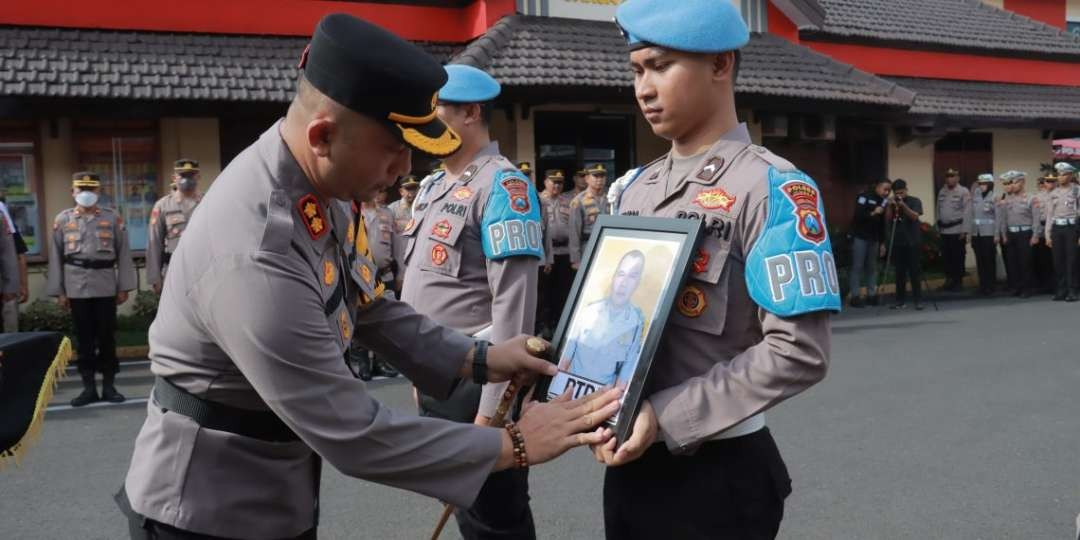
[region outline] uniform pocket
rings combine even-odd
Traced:
[[[669,319],[671,323],[682,327],[718,336],[723,333],[726,318],[729,280],[726,270],[733,266],[729,261],[731,254],[730,244],[718,238],[709,237],[703,243],[691,264],[691,272],[685,285],[676,298],[676,308]]]
[[[114,238],[112,230],[99,229],[96,234],[99,252],[111,253],[115,250],[114,243]]]
[[[64,237],[64,254],[67,255],[81,252],[82,248],[81,234],[77,232],[73,232],[71,233],[66,233]]]

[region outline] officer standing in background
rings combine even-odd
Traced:
[[[570,260],[572,269],[577,270],[582,259],[582,251],[590,236],[594,225],[600,215],[610,214],[610,205],[606,197],[607,179],[607,172],[602,164],[594,164],[586,169],[587,177],[587,189],[575,196],[570,205],[569,242]]]
[[[968,188],[959,185],[960,176],[959,171],[950,168],[946,171],[945,184],[938,193],[935,208],[935,219],[942,241],[942,253],[945,275],[945,282],[943,290],[956,292],[961,289],[965,271],[966,241],[971,229],[972,196]]]
[[[77,206],[61,212],[55,217],[49,262],[46,294],[57,297],[60,305],[71,310],[78,344],[78,366],[84,389],[70,404],[76,408],[99,400],[96,389],[95,372],[101,372],[103,377],[101,399],[115,404],[126,400],[114,387],[115,376],[118,371],[115,337],[118,306],[127,300],[129,292],[137,287],[136,272],[130,253],[126,228],[122,217],[111,209],[98,207],[100,176],[92,172],[78,172],[73,175],[72,193]]]
[[[616,20],[628,38],[637,102],[654,133],[672,141],[671,153],[637,172],[615,204],[619,214],[702,219],[705,229],[702,245],[660,342],[639,413],[629,439],[618,449],[613,441],[593,448],[598,459],[608,465],[604,488],[605,531],[608,539],[649,538],[771,538],[777,533],[791,484],[787,471],[762,413],[824,378],[830,350],[829,311],[840,310],[839,287],[825,221],[823,199],[813,180],[764,148],[752,144],[747,127],[737,120],[734,93],[739,51],[749,40],[749,32],[735,5],[713,0],[626,0],[616,11]],[[808,279],[815,284],[808,294],[799,288]],[[803,276],[805,268],[820,270]]]
[[[1015,296],[1028,298],[1035,282],[1032,272],[1032,248],[1038,243],[1039,219],[1039,209],[1035,202],[1035,196],[1025,192],[1026,173],[1012,170],[1000,175],[1006,195],[1001,203],[999,219],[999,232],[1006,255],[1007,274],[1010,288]]]
[[[192,159],[179,159],[174,163],[173,192],[163,197],[156,202],[151,213],[149,224],[148,244],[146,250],[146,272],[148,281],[155,293],[160,294],[164,276],[171,258],[177,247],[181,236],[202,196],[197,190],[199,177],[199,162]]]
[[[27,257],[28,248],[15,222],[12,218],[6,203],[6,193],[0,188],[0,211],[12,236],[16,263],[17,267],[16,278],[18,286],[17,294],[10,297],[6,294],[0,293],[0,297],[5,298],[2,305],[3,332],[10,333],[18,332],[19,324],[19,304],[26,303],[29,299]]]
[[[406,230],[405,275],[402,299],[439,323],[485,340],[499,342],[535,329],[537,277],[543,256],[540,207],[535,187],[523,173],[499,153],[498,143],[491,140],[489,129],[491,103],[502,89],[489,74],[468,65],[447,65],[448,80],[438,94],[438,118],[461,136],[462,148],[444,159],[445,172],[433,179],[415,207],[412,226]],[[456,517],[463,538],[536,538],[529,500],[527,471],[515,470],[493,474],[485,484],[473,505],[457,508]],[[460,384],[445,401],[420,391],[419,406],[423,415],[487,425],[506,386]]]
[[[978,186],[972,195],[972,242],[976,257],[976,263],[979,280],[979,284],[977,293],[984,296],[992,295],[996,284],[997,246],[999,242],[999,226],[997,222],[997,205],[994,199],[994,176],[988,173],[978,175]]]
[[[393,215],[395,233],[399,235],[404,231],[408,223],[412,218],[412,205],[417,193],[419,187],[419,183],[414,176],[409,175],[402,179],[399,189],[400,199],[389,204],[388,208]]]
[[[1056,286],[1054,272],[1052,251],[1047,244],[1045,236],[1048,225],[1046,220],[1050,202],[1050,194],[1056,186],[1056,176],[1051,175],[1040,178],[1037,191],[1034,195],[1033,203],[1038,219],[1038,227],[1035,235],[1038,241],[1033,248],[1033,270],[1040,292],[1046,294],[1054,294]]]
[[[526,161],[522,161],[517,164],[518,171],[520,171],[529,179],[530,183],[533,183],[535,188],[535,180],[533,174],[533,170],[530,162]]]
[[[494,347],[433,323],[404,303],[383,297],[384,288],[376,280],[365,227],[352,221],[348,202],[367,199],[409,171],[412,149],[443,156],[457,150],[461,139],[436,118],[433,98],[447,76],[437,61],[418,48],[385,30],[343,13],[323,17],[300,61],[297,91],[285,116],[231,162],[202,202],[185,233],[185,242],[203,248],[178,250],[170,266],[157,317],[150,330],[151,369],[157,378],[126,478],[133,538],[248,539],[316,538],[322,458],[342,473],[469,507],[491,472],[548,461],[571,447],[603,439],[591,430],[615,411],[619,391],[606,392],[594,399],[539,404],[529,408],[517,424],[497,429],[401,415],[378,403],[343,360],[355,331],[366,347],[388,355],[421,390],[446,397],[457,380],[504,381],[529,371],[553,375],[554,365],[527,354],[524,335]]]
[[[540,280],[541,284],[539,297],[540,313],[538,324],[544,334],[550,336],[555,330],[572,284],[574,274],[570,265],[569,234],[572,194],[562,192],[566,179],[562,170],[554,169],[546,172],[545,191],[540,197],[545,233],[545,238],[543,270]]]
[[[1055,165],[1058,186],[1050,193],[1050,201],[1047,212],[1047,229],[1045,233],[1047,244],[1053,251],[1056,286],[1054,301],[1061,301],[1076,302],[1080,291],[1080,282],[1077,265],[1078,247],[1078,222],[1080,222],[1080,187],[1074,183],[1076,169],[1071,164],[1060,162]]]
[[[382,198],[378,195],[360,203],[359,212],[362,216],[353,217],[364,225],[372,260],[376,268],[376,281],[386,288],[395,290],[396,278],[399,268],[403,271],[403,266],[398,263],[402,258],[400,251],[402,244],[394,231],[394,216],[390,209],[377,203],[380,198],[385,199],[385,191],[380,191]],[[366,381],[375,376],[397,377],[399,373],[381,356],[375,355],[363,347],[359,337],[354,336],[352,355],[359,367],[358,376]]]
[[[587,174],[586,170],[583,169],[576,172],[574,176],[574,183],[571,190],[566,191],[573,197],[574,197],[583,192],[588,188]]]

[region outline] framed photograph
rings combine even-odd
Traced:
[[[560,368],[556,376],[542,380],[538,388],[541,399],[552,399],[569,390],[575,400],[605,387],[618,385],[625,389],[619,411],[607,424],[615,429],[619,444],[629,436],[658,344],[677,295],[682,287],[702,233],[700,220],[605,215],[600,217],[583,252],[581,263],[552,341],[553,360]]]

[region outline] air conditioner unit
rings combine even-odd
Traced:
[[[789,131],[789,124],[787,115],[777,114],[763,114],[760,121],[761,127],[761,136],[764,138],[784,138],[788,137]]]
[[[807,115],[802,117],[799,126],[799,138],[803,140],[818,141],[834,141],[836,138],[836,118],[832,115]]]

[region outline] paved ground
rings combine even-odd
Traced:
[[[1071,539],[1080,503],[1080,355],[1077,351],[1080,305],[1052,303],[1043,297],[1022,301],[1009,299],[949,301],[938,311],[851,310],[835,320],[832,369],[826,381],[769,414],[769,421],[787,461],[795,483],[780,537],[807,539],[927,538],[970,539]],[[26,540],[63,538],[122,539],[122,522],[110,499],[125,470],[144,405],[50,411],[42,437],[22,467],[0,473],[0,538]],[[440,506],[423,497],[349,479],[330,469],[324,481],[326,500],[321,538],[427,538]],[[601,539],[600,467],[580,450],[532,472],[534,509],[542,538]],[[400,379],[371,383],[377,397],[402,410],[409,407],[408,387]],[[133,397],[146,396],[150,381],[143,365],[125,371],[122,389]],[[76,376],[62,386],[55,403],[62,404],[77,392]]]

